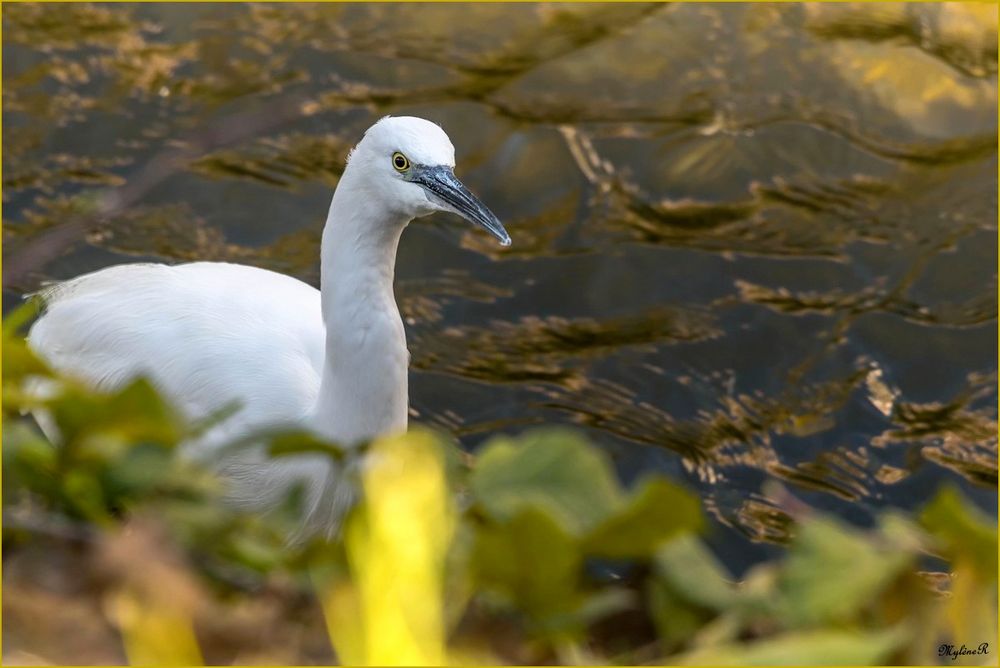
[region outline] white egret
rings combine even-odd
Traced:
[[[454,176],[454,147],[440,126],[415,117],[385,117],[370,128],[353,151],[334,194],[322,238],[320,291],[292,277],[245,265],[205,262],[176,265],[132,264],[110,267],[52,286],[42,292],[46,310],[29,331],[29,343],[38,354],[59,371],[105,390],[117,387],[140,375],[146,376],[189,417],[197,420],[237,401],[241,409],[195,442],[184,445],[187,455],[211,457],[224,443],[263,427],[300,426],[344,445],[407,429],[409,351],[393,292],[395,257],[401,233],[410,220],[437,211],[450,211],[486,229],[506,246],[511,240],[498,218]],[[282,499],[292,483],[306,485],[307,529],[333,532],[349,498],[329,460],[318,456],[268,458],[262,449],[249,448],[224,457],[221,466],[230,481],[232,501],[247,509],[265,509]]]

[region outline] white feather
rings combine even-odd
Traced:
[[[293,278],[254,267],[223,263],[196,263],[180,265],[135,264],[110,267],[48,288],[41,293],[47,309],[29,332],[29,344],[58,370],[104,389],[116,388],[139,375],[146,376],[191,419],[202,418],[236,401],[241,409],[199,440],[184,445],[187,455],[212,458],[222,445],[253,430],[273,426],[306,427],[345,445],[407,428],[407,354],[404,330],[392,292],[396,248],[403,228],[414,217],[449,208],[394,172],[389,159],[394,151],[403,151],[414,164],[454,166],[454,148],[440,127],[417,118],[385,118],[372,127],[354,150],[331,203],[321,250],[321,291]],[[231,480],[231,500],[248,509],[266,509],[281,499],[292,484],[305,483],[309,507],[308,528],[333,532],[352,494],[325,458],[309,456],[268,460],[260,449],[225,456],[219,465]]]

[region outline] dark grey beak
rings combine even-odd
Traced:
[[[470,191],[458,179],[450,168],[443,166],[435,166],[431,167],[415,165],[409,180],[422,186],[445,203],[457,214],[488,231],[499,240],[504,247],[510,245],[511,238],[498,218]]]

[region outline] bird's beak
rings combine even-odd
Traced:
[[[414,173],[409,180],[424,187],[447,205],[455,213],[475,224],[481,226],[498,239],[503,246],[510,246],[511,238],[498,218],[470,191],[463,185],[450,168],[443,166],[424,167],[414,166]]]

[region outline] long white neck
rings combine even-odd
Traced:
[[[319,395],[312,419],[314,429],[335,442],[348,445],[383,434],[406,431],[408,409],[408,356],[404,330],[393,293],[395,259],[400,236],[409,219],[405,214],[386,208],[377,193],[371,192],[349,167],[345,172],[333,197],[322,239],[321,260],[321,293],[323,317],[326,327],[326,350]]]

